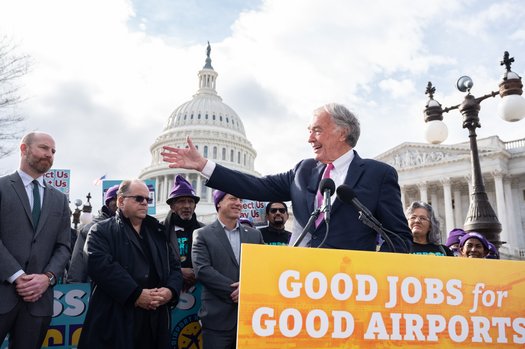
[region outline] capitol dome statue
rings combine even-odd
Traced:
[[[206,179],[196,171],[169,168],[167,163],[163,162],[160,154],[164,145],[185,147],[187,135],[191,138],[194,144],[203,156],[229,168],[258,176],[259,175],[254,169],[254,163],[256,152],[247,138],[242,121],[231,107],[222,102],[222,98],[217,93],[216,88],[217,72],[212,68],[210,54],[211,48],[208,42],[205,65],[198,73],[199,89],[190,101],[183,103],[172,112],[163,131],[157,138],[150,149],[152,157],[151,165],[141,171],[139,178],[144,180],[153,178],[156,182],[156,215],[157,219],[163,219],[169,211],[170,207],[166,203],[175,177],[178,173],[190,182],[201,199],[196,209],[197,218],[205,223],[211,223],[216,218],[216,211],[213,203],[212,189],[205,186]]]

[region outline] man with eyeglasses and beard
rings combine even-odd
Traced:
[[[118,211],[114,217],[95,224],[89,231],[85,247],[88,257],[88,275],[92,281],[92,292],[78,348],[127,348],[170,348],[170,314],[168,305],[175,305],[178,301],[183,282],[180,267],[180,262],[170,246],[166,230],[155,218],[147,215],[148,205],[150,201],[149,190],[142,180],[125,180],[120,184],[117,194]]]
[[[290,239],[291,233],[285,229],[285,224],[289,217],[287,206],[284,202],[269,202],[266,206],[266,215],[268,222],[268,226],[260,229],[264,240],[266,245],[288,245]]]

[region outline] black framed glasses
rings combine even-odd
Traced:
[[[419,216],[413,215],[409,217],[408,220],[413,221],[417,221],[415,220],[422,222],[430,222],[430,220],[429,218],[424,216]]]
[[[286,213],[286,209],[284,208],[270,208],[270,213],[275,214],[275,213],[280,212],[281,214],[285,214]]]
[[[144,202],[145,199],[149,205],[150,204],[154,201],[148,196],[149,197],[147,197],[139,195],[130,195],[128,196],[122,196],[125,198],[133,198],[137,203],[141,203]]]

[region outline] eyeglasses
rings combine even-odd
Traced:
[[[282,213],[280,214],[284,214],[286,213],[286,209],[284,208],[271,208],[270,211],[270,213],[274,214],[278,212]]]
[[[147,197],[139,195],[131,195],[129,196],[122,196],[125,198],[132,198],[138,203],[143,203],[145,199],[149,205],[150,204],[154,201],[149,197]]]
[[[422,216],[417,216],[413,215],[408,218],[410,221],[414,221],[419,220],[421,222],[430,222],[430,219],[428,217]]]

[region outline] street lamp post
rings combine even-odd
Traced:
[[[80,217],[81,211],[79,207],[82,205],[82,200],[78,199],[74,201],[74,203],[76,207],[73,213],[72,214],[72,222],[75,230],[77,229],[78,225],[80,222]]]
[[[89,224],[92,220],[93,219],[92,212],[92,206],[90,202],[91,196],[89,192],[86,197],[88,199],[85,203],[82,208],[82,211],[79,218],[80,218],[80,222],[84,225]]]
[[[471,78],[467,76],[460,77],[457,83],[457,88],[462,92],[468,92],[462,103],[451,107],[442,108],[441,104],[434,99],[435,88],[429,81],[425,93],[430,96],[424,111],[425,119],[427,126],[426,136],[429,143],[438,144],[445,140],[448,132],[446,126],[443,122],[443,114],[457,108],[463,116],[463,123],[462,127],[468,129],[469,133],[472,171],[473,187],[469,209],[464,225],[465,231],[476,231],[482,234],[499,249],[504,242],[500,241],[501,225],[495,213],[488,200],[483,181],[477,143],[476,128],[481,127],[479,118],[480,104],[483,100],[500,95],[502,100],[499,110],[500,115],[505,121],[513,122],[521,120],[525,115],[525,100],[521,96],[523,92],[523,85],[519,75],[511,71],[511,64],[515,59],[509,57],[509,53],[505,52],[501,65],[505,65],[506,70],[503,77],[503,81],[499,84],[499,91],[495,91],[477,98],[470,94],[470,89],[474,86]]]

